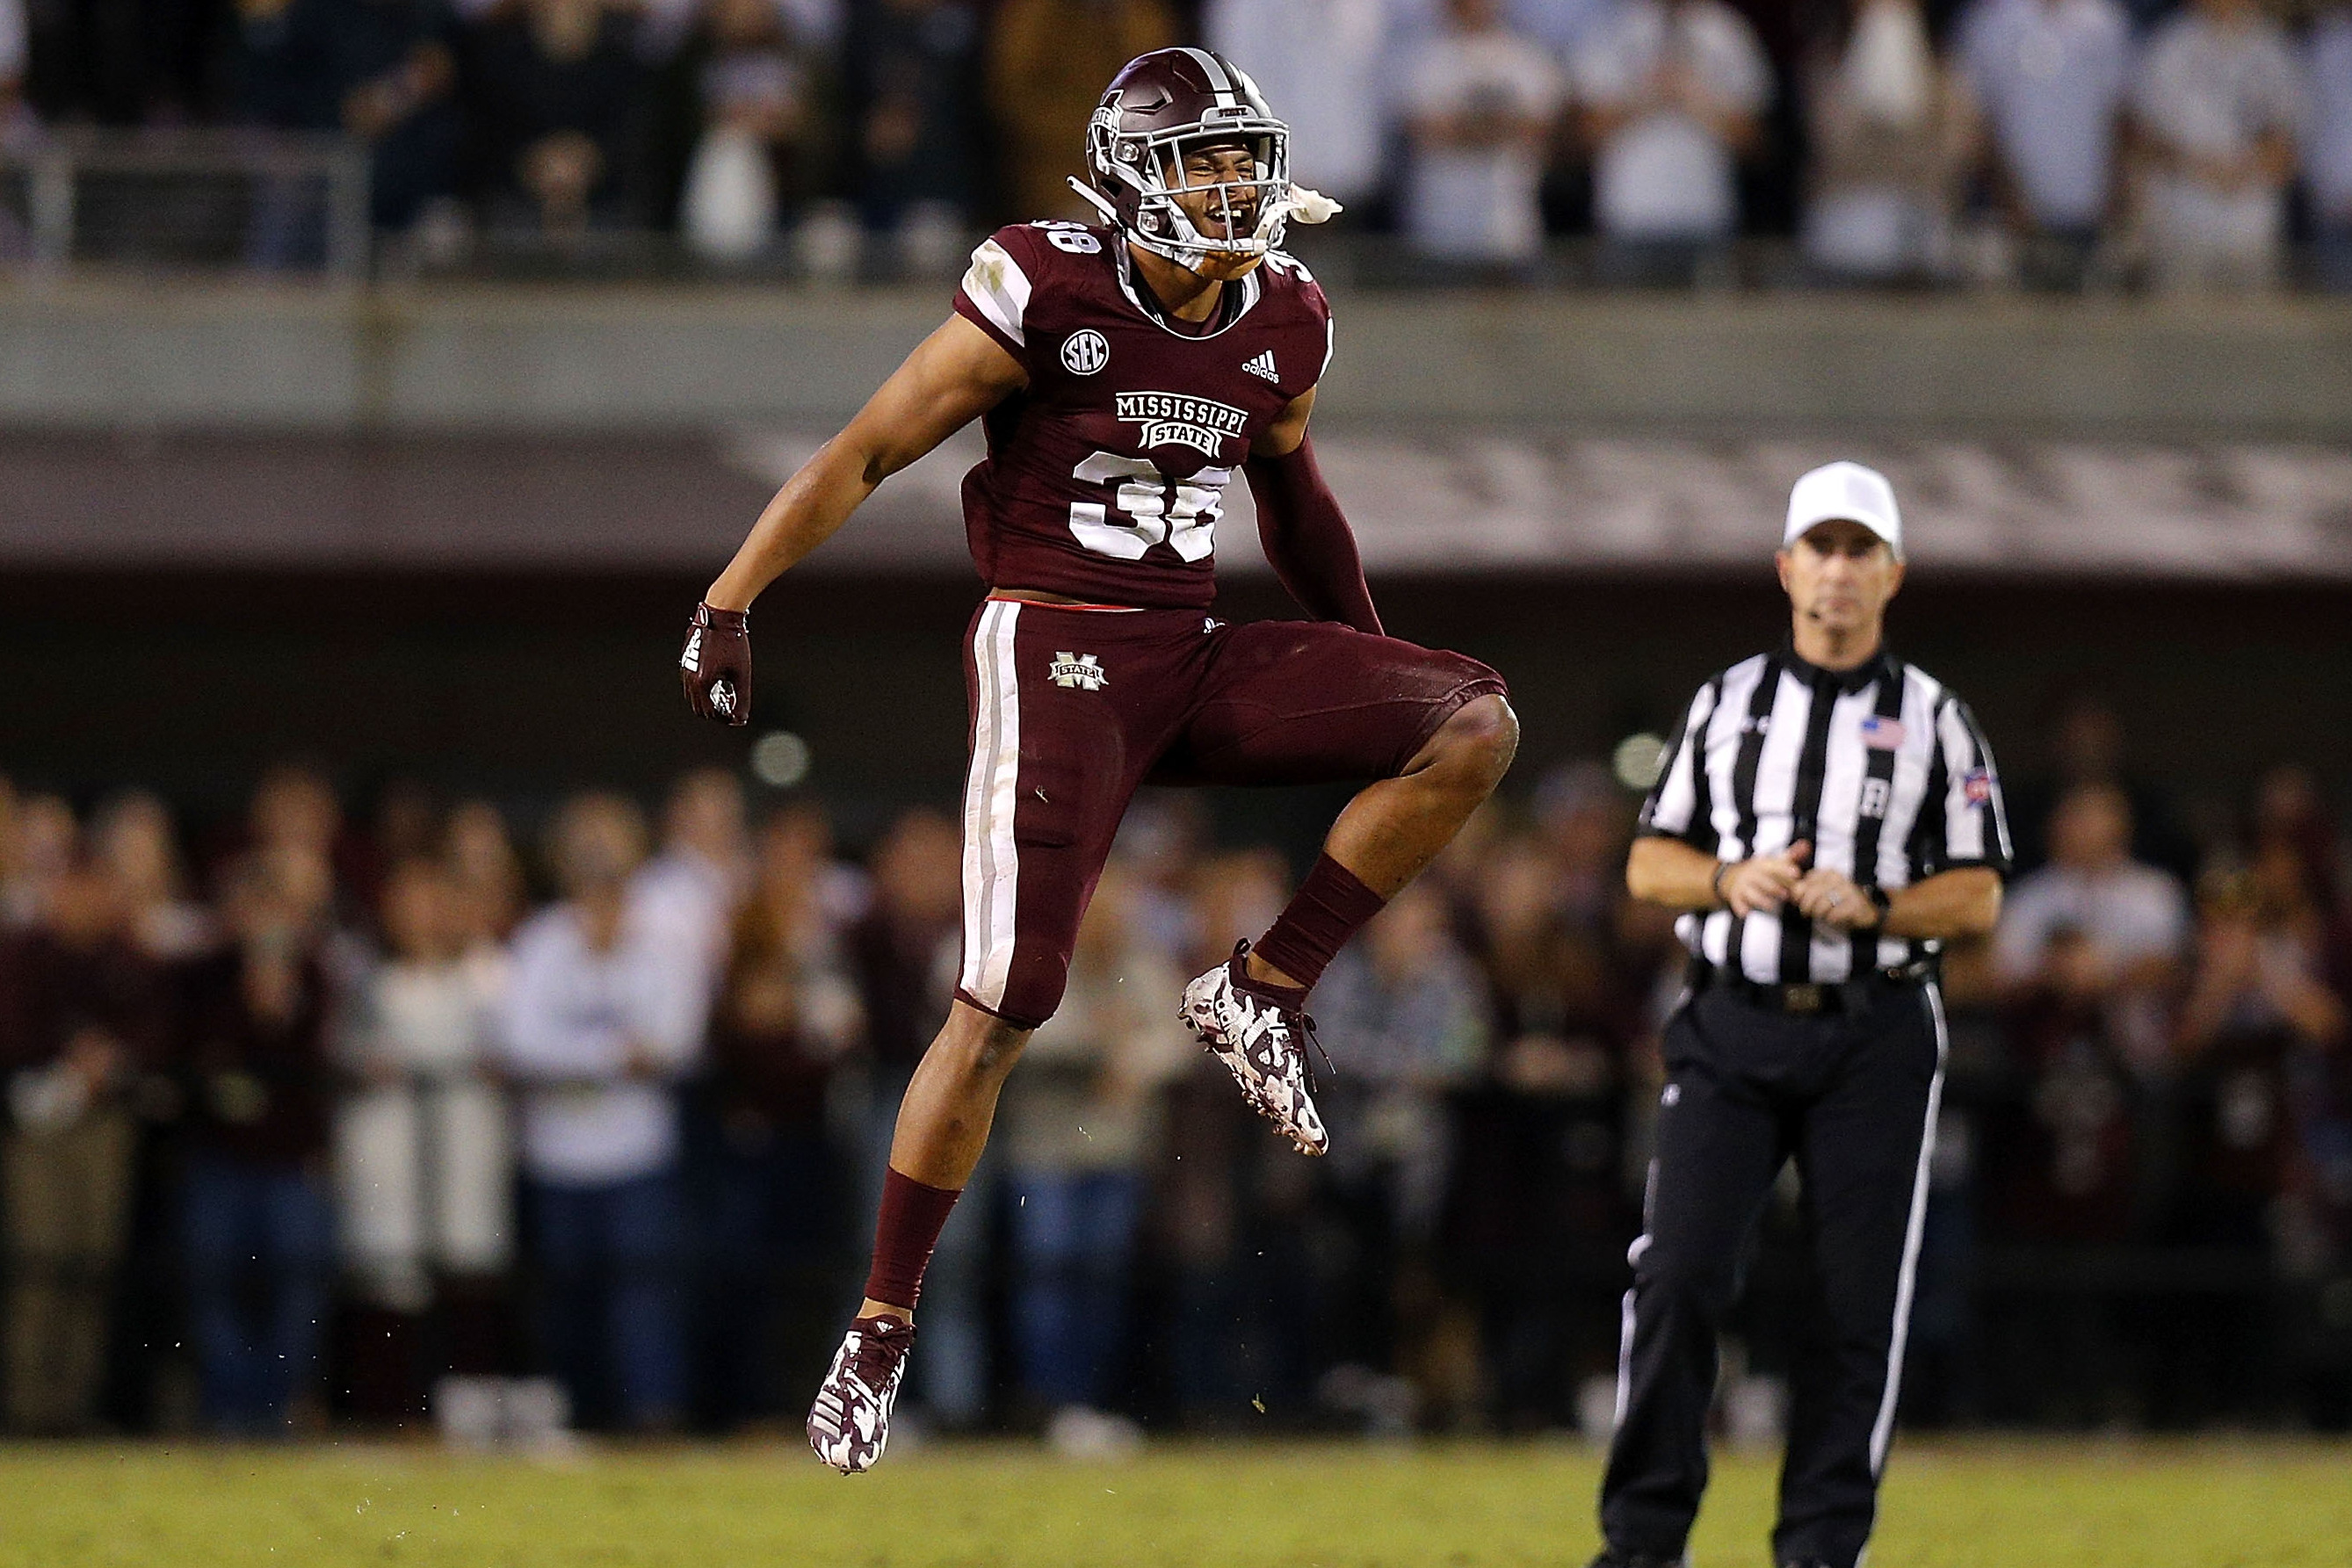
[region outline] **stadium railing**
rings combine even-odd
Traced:
[[[0,261],[47,272],[92,264],[181,269],[307,273],[355,282],[367,277],[371,261],[368,158],[363,146],[339,136],[185,128],[134,131],[70,129],[46,135],[31,146],[0,151]]]

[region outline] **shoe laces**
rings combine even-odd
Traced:
[[[912,1333],[912,1326],[877,1318],[859,1326],[859,1344],[848,1369],[868,1389],[879,1395],[902,1362]],[[876,1326],[887,1322],[888,1328]]]
[[[1312,1050],[1312,1054],[1302,1051],[1300,1054],[1310,1093],[1320,1093],[1321,1090],[1314,1059],[1319,1056],[1327,1071],[1336,1077],[1336,1066],[1318,1037],[1315,1021],[1310,1015],[1302,1010],[1288,1015],[1299,1036]]]

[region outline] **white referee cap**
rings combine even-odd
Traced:
[[[1879,471],[1850,461],[1837,461],[1811,470],[1798,479],[1790,494],[1783,540],[1784,549],[1822,522],[1846,519],[1860,524],[1886,542],[1896,559],[1904,559],[1900,515],[1891,484]]]

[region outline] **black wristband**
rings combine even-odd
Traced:
[[[1864,888],[1863,892],[1877,913],[1877,926],[1884,928],[1891,915],[1891,897],[1885,889],[1874,884]]]
[[[1729,901],[1722,889],[1722,881],[1727,873],[1732,869],[1734,862],[1719,861],[1710,881],[1710,889],[1719,907],[1729,907]]]

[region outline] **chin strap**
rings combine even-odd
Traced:
[[[1117,212],[1114,204],[1090,185],[1074,175],[1066,180],[1070,188],[1097,209],[1106,222],[1114,226],[1118,225]]]

